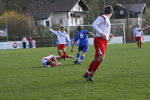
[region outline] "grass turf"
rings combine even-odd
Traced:
[[[82,75],[87,69],[94,56],[94,50],[93,46],[90,46],[89,51],[85,59],[81,65],[77,65],[73,64],[73,59],[67,59],[66,61],[60,60],[59,62],[64,63],[60,67],[50,68],[41,68],[41,61],[42,57],[52,54],[57,55],[56,47],[46,48],[27,49],[13,50],[0,50],[0,100],[150,100],[150,56],[149,52],[150,48],[150,43],[144,43],[142,49],[137,49],[135,43],[130,44],[116,45],[108,45],[106,57],[100,68],[96,73],[94,79],[95,77],[96,82],[90,83],[92,82],[87,82],[83,79]],[[77,47],[73,48],[75,49],[74,53],[69,52],[70,47],[67,47],[69,55],[75,55],[77,51]]]

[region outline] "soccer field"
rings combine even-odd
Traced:
[[[93,46],[90,46],[89,51],[82,64],[83,65],[77,65],[73,64],[73,59],[67,59],[66,61],[60,60],[63,65],[59,67],[49,68],[41,68],[41,61],[42,57],[52,54],[57,55],[57,47],[45,48],[28,49],[10,50],[0,50],[0,100],[150,100],[150,43],[144,43],[142,49],[137,49],[135,43],[130,44],[114,45],[108,45],[107,54],[105,60],[102,64],[100,69],[96,72],[95,77],[96,82],[86,82],[82,75],[87,69],[90,63],[94,56],[94,50]],[[70,47],[67,47],[68,53],[75,56],[77,49],[77,47],[74,48],[74,53],[70,53]]]

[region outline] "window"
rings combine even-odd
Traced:
[[[50,22],[48,21],[46,21],[46,27],[49,26],[50,26]]]
[[[124,14],[124,10],[120,10],[120,15],[123,15]]]
[[[63,20],[61,18],[59,21],[60,26],[61,25],[63,25]]]

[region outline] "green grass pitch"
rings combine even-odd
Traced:
[[[92,59],[93,59],[95,50],[91,45],[85,59],[81,65],[77,65],[73,64],[73,59],[67,59],[66,61],[60,60],[63,65],[59,67],[51,68],[41,68],[41,61],[42,57],[52,54],[57,55],[57,51],[56,47],[46,48],[27,49],[11,50],[0,50],[0,100],[150,100],[150,43],[144,43],[142,49],[137,49],[135,43],[130,44],[112,45],[108,45],[106,57],[100,68],[96,73],[94,77],[96,81],[92,83],[93,82],[87,82],[83,79],[82,75],[87,69]],[[68,53],[75,56],[77,49],[77,47],[74,48],[74,53],[70,53],[70,47],[67,47]]]

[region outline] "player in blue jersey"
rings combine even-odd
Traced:
[[[88,34],[91,34],[94,38],[94,34],[93,33],[88,31],[89,30],[83,30],[81,26],[78,26],[77,28],[78,32],[74,40],[71,50],[72,53],[73,51],[74,45],[75,45],[78,40],[79,40],[78,50],[77,55],[76,53],[77,59],[73,62],[76,64],[81,64],[84,59],[86,54],[88,50]],[[80,53],[82,50],[82,56]]]

